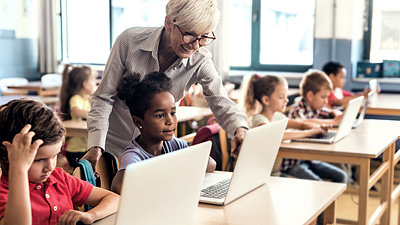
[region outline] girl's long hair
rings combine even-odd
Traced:
[[[262,96],[270,96],[274,92],[277,85],[286,81],[283,77],[272,75],[266,75],[262,76],[255,74],[250,77],[246,87],[244,91],[244,95],[243,108],[249,119],[250,118],[261,111],[262,105]]]
[[[83,87],[83,82],[88,79],[92,72],[91,68],[87,66],[80,66],[75,67],[69,64],[66,64],[63,71],[62,76],[62,83],[60,93],[60,112],[64,120],[71,119],[70,110],[70,106],[69,102],[71,97],[79,93]]]

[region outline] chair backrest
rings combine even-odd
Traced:
[[[96,171],[98,176],[94,174],[91,164],[88,160],[84,159],[79,161],[79,165],[74,170],[72,175],[83,180],[87,181],[93,185],[99,187],[109,190],[111,190],[111,184],[113,179],[117,172],[119,167],[119,163],[117,158],[113,154],[108,152],[104,152],[97,163],[97,167]],[[91,207],[87,205],[81,207],[77,207],[77,210],[84,211],[88,211]]]
[[[103,153],[99,160],[97,164],[97,168],[96,170],[99,175],[100,179],[98,186],[105,189],[110,190],[111,190],[111,187],[112,181],[114,177],[118,171],[119,167],[119,163],[117,157],[111,153],[109,152],[103,152]]]
[[[0,79],[0,89],[3,95],[26,95],[28,91],[26,90],[12,90],[8,89],[8,86],[21,86],[26,85],[30,82],[25,78],[19,77],[9,77],[11,78],[6,78]]]
[[[217,170],[229,170],[229,161],[230,155],[228,151],[228,144],[226,132],[221,128],[218,123],[213,123],[215,124],[210,124],[203,127],[198,130],[193,140],[193,145],[204,142],[210,140],[212,141],[212,147],[210,155],[217,163]]]

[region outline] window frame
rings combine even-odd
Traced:
[[[260,24],[260,20],[261,0],[252,0],[252,16],[257,19],[252,21],[252,25],[251,30],[252,28],[251,41],[251,62],[250,66],[230,66],[230,70],[242,70],[247,71],[251,70],[262,71],[271,71],[292,72],[304,72],[312,68],[314,63],[314,53],[313,55],[313,63],[310,65],[302,65],[280,64],[260,64],[260,39],[261,33]],[[314,34],[315,32],[315,4],[314,2]],[[314,52],[315,52],[315,38],[314,36],[313,41]]]

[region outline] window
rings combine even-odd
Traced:
[[[370,47],[369,57],[370,61],[379,62],[386,60],[400,60],[400,2],[397,0],[381,0],[377,1],[373,1],[372,10],[371,38]]]
[[[267,0],[229,0],[227,12],[229,16],[228,38],[226,38],[228,45],[228,62],[232,69],[257,70],[295,71],[305,71],[313,65],[313,41],[315,0],[283,0],[279,1]],[[111,47],[118,35],[127,28],[139,26],[163,26],[165,16],[165,6],[169,0],[87,0],[83,1],[77,0],[60,0],[61,22],[61,28],[62,38],[59,42],[60,56],[61,60],[73,63],[105,64],[107,60]]]
[[[313,42],[314,36],[315,0],[309,0],[300,1],[294,0],[283,0],[279,1],[267,0],[230,0],[229,5],[229,14],[230,22],[228,47],[229,45],[229,57],[228,61],[232,69],[257,70],[298,71],[304,71],[311,67],[313,63]]]
[[[110,49],[109,3],[109,0],[87,0],[83,1],[79,0],[61,0],[62,29],[62,38],[63,60],[73,63],[104,64],[108,57]]]
[[[165,19],[166,11],[165,7],[169,0],[138,0],[134,1],[118,0],[112,0],[112,37],[113,43],[118,36],[118,35],[128,28],[133,27],[158,27],[163,25]]]
[[[122,32],[128,28],[140,26],[148,27],[155,26],[163,26],[165,17],[165,6],[169,0],[133,0],[129,1],[123,0],[87,0],[83,1],[77,0],[60,0],[60,14],[58,30],[59,37],[58,44],[58,59],[72,63],[99,64],[105,64],[108,58],[112,44],[119,35]]]

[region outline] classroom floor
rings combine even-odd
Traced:
[[[343,193],[339,198],[337,202],[337,218],[341,218],[346,219],[355,220],[357,219],[358,207],[358,195],[353,193]],[[368,209],[368,215],[370,216],[377,207],[379,204],[379,196],[370,196],[369,200]],[[391,225],[393,225],[397,224],[398,216],[398,203],[397,201],[392,205],[391,216]],[[341,225],[341,222],[336,224]]]

